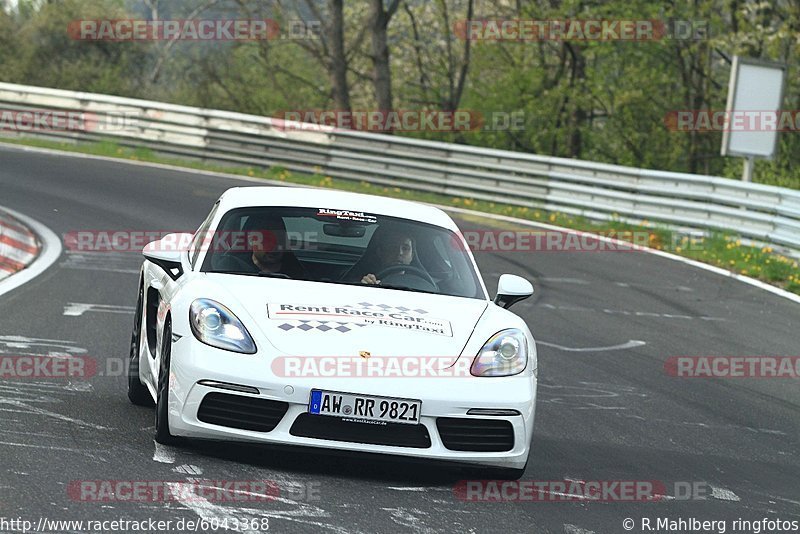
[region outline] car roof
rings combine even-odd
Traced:
[[[424,222],[452,230],[457,231],[457,227],[450,217],[442,210],[433,206],[410,201],[372,195],[333,190],[301,187],[292,187],[254,186],[230,188],[220,198],[220,213],[224,213],[233,209],[242,207],[277,206],[305,207],[322,209],[343,210],[396,217]]]

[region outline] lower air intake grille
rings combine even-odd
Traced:
[[[437,427],[444,446],[448,449],[459,451],[488,452],[498,452],[512,450],[514,445],[514,433],[513,426],[509,421],[492,419],[462,418],[437,418]]]
[[[291,428],[290,433],[295,436],[337,441],[378,445],[418,448],[427,448],[431,446],[430,438],[426,427],[422,425],[395,423],[375,424],[347,421],[335,417],[315,415],[303,413],[295,421]]]
[[[203,399],[199,408],[197,417],[201,421],[212,424],[245,430],[264,432],[272,431],[279,423],[288,409],[288,403],[251,397],[221,393],[209,393]]]

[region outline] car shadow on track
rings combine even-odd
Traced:
[[[250,465],[261,468],[279,470],[292,473],[355,479],[386,483],[410,483],[434,486],[451,486],[456,482],[475,475],[477,471],[469,466],[451,465],[440,462],[372,453],[366,453],[313,448],[248,444],[192,440],[181,445],[181,447],[201,455]]]

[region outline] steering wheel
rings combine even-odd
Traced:
[[[438,291],[438,287],[436,283],[429,273],[418,267],[410,265],[398,264],[387,267],[375,275],[380,280],[395,273],[405,271],[405,274],[409,274],[421,278],[430,284]]]

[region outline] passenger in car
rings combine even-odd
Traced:
[[[304,278],[306,273],[293,251],[289,249],[286,228],[282,218],[255,218],[251,217],[246,224],[246,229],[251,252],[250,261],[260,273],[284,274],[291,278]]]
[[[293,251],[289,249],[287,233],[283,219],[279,217],[250,216],[245,224],[243,229],[248,245],[248,249],[242,253],[229,252],[224,254],[215,265],[216,269],[240,272],[281,275],[294,279],[307,279],[307,273]]]

